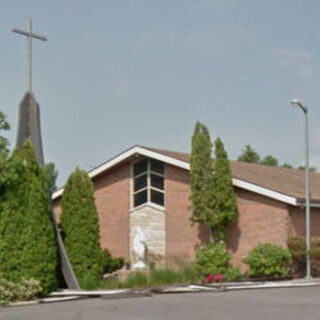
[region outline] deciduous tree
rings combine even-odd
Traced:
[[[258,153],[249,145],[246,145],[244,149],[242,150],[242,154],[238,157],[238,161],[246,162],[251,163],[259,163],[260,159],[260,157]]]

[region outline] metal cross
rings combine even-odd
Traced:
[[[31,93],[32,91],[32,38],[39,39],[37,40],[47,41],[47,38],[43,36],[36,34],[32,32],[32,20],[33,19],[29,18],[28,23],[28,31],[21,30],[16,28],[12,29],[12,33],[13,32],[23,35],[27,37],[26,46],[26,50],[27,70],[27,87],[29,92]]]

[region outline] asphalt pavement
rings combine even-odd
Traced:
[[[164,294],[151,297],[144,297],[109,300],[104,300],[99,298],[74,301],[26,306],[0,308],[0,319],[7,320],[96,320],[108,319],[123,320],[163,319],[170,320],[184,319],[197,320],[207,319],[222,320],[226,319],[249,320],[278,320],[320,320],[320,287],[312,287],[310,288],[288,288],[247,290],[213,293]]]

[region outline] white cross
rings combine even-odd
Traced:
[[[28,23],[28,31],[21,30],[16,28],[12,29],[12,33],[13,32],[23,35],[27,37],[26,48],[27,69],[27,87],[29,92],[31,93],[32,91],[32,38],[39,39],[37,40],[47,41],[47,38],[43,36],[33,33],[32,32],[32,20],[33,19],[29,18]]]

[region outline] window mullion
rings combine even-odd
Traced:
[[[147,202],[151,202],[151,189],[150,191],[151,183],[151,177],[150,170],[151,164],[150,159],[148,159],[147,168]]]

